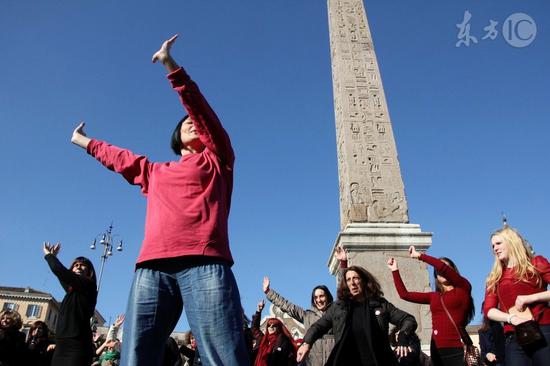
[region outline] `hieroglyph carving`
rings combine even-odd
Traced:
[[[408,210],[389,113],[365,10],[362,0],[328,0],[330,40],[336,127],[340,189],[340,213],[342,229],[350,222],[387,222],[408,223]]]

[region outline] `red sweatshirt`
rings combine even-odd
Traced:
[[[461,337],[451,322],[441,303],[441,295],[446,307],[458,328],[465,327],[465,323],[471,294],[471,286],[468,280],[461,276],[441,260],[422,253],[419,259],[433,266],[437,272],[447,279],[450,284],[454,286],[454,289],[443,293],[435,292],[409,292],[406,288],[402,280],[398,270],[392,272],[396,288],[399,295],[403,300],[421,304],[429,304],[432,315],[432,338],[438,348],[462,347]]]
[[[176,162],[152,163],[145,157],[100,141],[92,140],[88,146],[87,151],[109,169],[121,174],[130,184],[139,185],[147,200],[147,206],[144,238],[137,263],[149,260],[194,255],[201,255],[215,257],[233,263],[229,247],[228,232],[228,219],[232,189],[234,156],[229,138],[216,115],[206,101],[196,85],[181,67],[167,76],[173,88],[179,95],[181,101],[194,123],[197,132],[206,148],[202,152],[184,155]]]
[[[545,291],[550,280],[550,264],[546,258],[542,256],[537,256],[532,259],[532,263],[538,271],[542,279],[540,286],[537,286],[534,278],[526,282],[518,282],[516,278],[514,268],[505,268],[501,278],[497,285],[498,291],[502,297],[499,302],[499,294],[486,291],[485,296],[485,301],[483,310],[486,316],[490,308],[497,308],[506,313],[510,307],[514,306],[518,295],[528,295],[540,292]],[[550,309],[547,303],[534,303],[529,306],[533,314],[540,324],[545,325],[550,324]],[[504,329],[505,332],[514,332],[514,326],[510,324],[505,324]]]

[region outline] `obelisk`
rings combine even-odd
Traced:
[[[400,308],[414,315],[419,325],[417,332],[425,346],[431,337],[431,319],[428,306],[422,306],[400,300],[396,292],[391,274],[385,263],[388,257],[397,255],[401,274],[409,291],[430,291],[428,271],[424,263],[404,257],[410,245],[415,245],[418,251],[425,251],[431,244],[431,233],[422,232],[419,225],[409,223],[408,210],[392,127],[372,38],[362,0],[328,0],[329,27],[338,160],[341,228],[329,260],[329,268],[334,275],[337,270],[337,262],[334,257],[335,247],[341,244],[348,253],[349,265],[361,265],[377,277],[381,284],[386,298]]]

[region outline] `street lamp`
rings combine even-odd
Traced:
[[[101,263],[98,281],[97,288],[97,292],[99,293],[104,267],[106,261],[109,257],[113,255],[113,239],[116,235],[112,235],[113,224],[111,223],[107,230],[103,233],[95,237],[90,247],[91,250],[95,250],[97,242],[97,238],[101,235],[101,239],[98,243],[103,246],[103,253],[101,256]],[[116,251],[122,252],[123,248],[123,243],[121,239],[116,247]]]

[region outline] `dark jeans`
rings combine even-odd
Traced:
[[[430,349],[431,351],[431,360],[433,366],[464,366],[464,352],[463,347],[455,348],[437,348],[432,340]]]
[[[507,334],[505,346],[506,360],[506,364],[517,366],[546,366],[550,364],[550,325],[541,325],[540,328],[544,335],[545,341],[536,347],[528,348],[523,348],[517,344],[516,338],[514,333]]]

